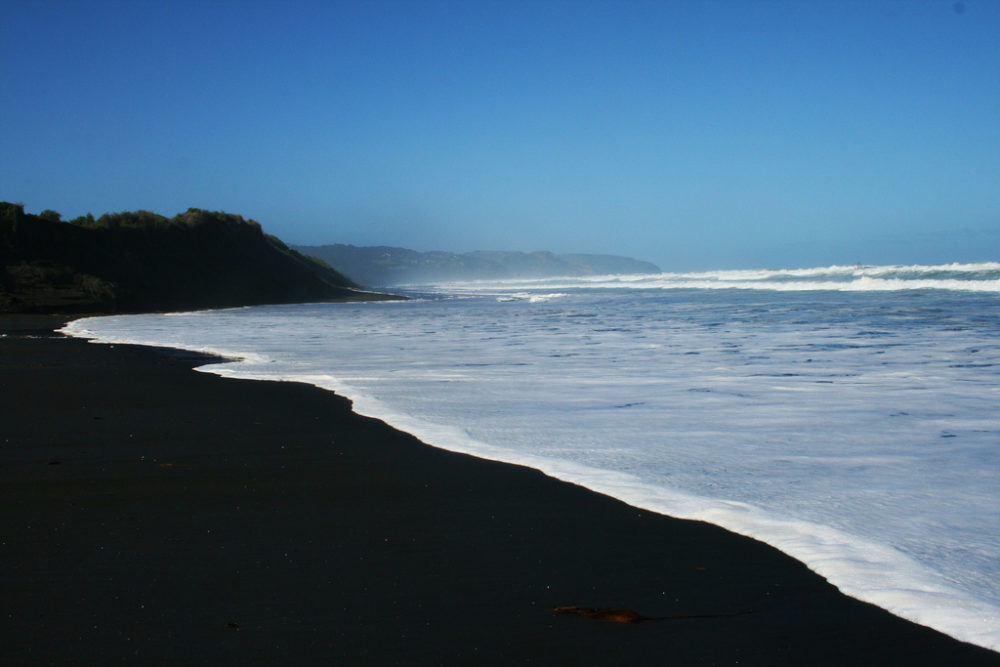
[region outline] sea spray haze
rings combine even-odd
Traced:
[[[204,368],[227,376],[308,381],[352,397],[359,412],[379,417],[437,446],[529,465],[655,511],[710,521],[770,543],[803,561],[850,594],[972,643],[1000,649],[1000,414],[1000,263],[922,267],[856,267],[621,276],[416,287],[410,302],[299,305],[79,320],[66,329],[74,335],[223,352],[245,359]]]

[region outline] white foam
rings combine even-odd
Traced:
[[[937,629],[959,639],[1000,651],[1000,611],[996,606],[977,600],[950,584],[945,577],[894,549],[823,525],[779,517],[746,503],[694,495],[646,483],[630,474],[594,468],[577,463],[516,452],[475,440],[461,429],[433,423],[397,411],[330,375],[265,376],[240,370],[239,365],[216,365],[204,369],[228,377],[252,379],[279,379],[309,383],[351,398],[355,412],[379,419],[436,447],[487,459],[534,468],[546,474],[619,499],[633,506],[678,518],[705,521],[768,543],[804,563],[808,568],[832,581],[843,593],[876,605],[904,618]]]
[[[1000,263],[996,262],[932,265],[848,266],[835,265],[826,267],[794,269],[729,270],[651,274],[606,275],[596,276],[456,282],[443,283],[431,288],[447,292],[479,293],[503,290],[576,289],[584,288],[599,289],[632,288],[637,289],[724,289],[791,291],[867,291],[946,290],[1000,293]]]
[[[492,286],[488,297],[400,304],[388,309],[362,304],[264,308],[167,318],[156,316],[76,321],[66,328],[71,333],[215,352],[246,359],[202,368],[226,376],[305,381],[350,397],[359,412],[382,419],[436,446],[532,467],[657,512],[715,523],[767,542],[803,561],[849,594],[972,643],[1000,650],[1000,530],[995,512],[998,486],[996,445],[1000,422],[996,409],[1000,344],[984,325],[935,313],[919,324],[920,307],[949,308],[950,301],[898,298],[863,302],[823,299],[809,312],[794,300],[793,316],[758,322],[753,319],[786,303],[776,294],[771,301],[666,297],[634,291],[625,305],[554,290],[549,283],[530,289]],[[901,311],[900,322],[884,320],[888,311]],[[531,303],[534,292],[559,298]],[[992,299],[971,294],[948,299]],[[518,298],[497,304],[504,294]]]
[[[549,278],[545,283],[545,288],[566,290],[583,288],[600,289],[617,289],[623,287],[654,290],[671,289],[696,289],[719,290],[728,289],[751,290],[770,290],[784,292],[807,291],[844,291],[849,292],[870,291],[943,290],[1000,293],[1000,279],[989,280],[925,279],[891,279],[863,276],[847,281],[838,281],[760,282],[752,280],[736,280],[719,277],[714,279],[682,279],[671,277],[650,276],[643,280],[614,277],[605,277],[603,281],[589,280],[585,282],[574,279],[555,280]],[[471,283],[448,283],[434,287],[440,292],[477,292],[496,289],[496,285],[482,286]],[[526,281],[509,284],[511,288],[525,289],[538,286]],[[498,298],[510,299],[505,295]]]
[[[147,338],[124,335],[108,335],[104,332],[114,329],[116,317],[127,318],[136,316],[98,316],[73,320],[57,331],[69,336],[87,339],[92,343],[105,344],[137,345],[152,347],[168,347],[220,358],[235,362],[248,362],[254,364],[266,364],[272,362],[267,356],[254,352],[179,342],[175,344],[164,342],[163,338],[151,336]],[[189,314],[178,312],[176,313],[162,313],[163,317],[174,317]],[[98,323],[102,325],[99,329],[87,328]],[[200,368],[210,368],[210,364]]]

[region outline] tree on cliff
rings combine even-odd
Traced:
[[[352,282],[331,267],[292,250],[278,239],[263,232],[259,223],[233,214],[192,208],[172,219],[149,211],[108,213],[95,220],[91,214],[64,223],[55,210],[38,215],[25,214],[23,205],[0,202],[0,312],[126,312],[204,308],[274,303],[363,298]]]

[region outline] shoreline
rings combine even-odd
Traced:
[[[240,336],[225,335],[232,325],[239,330],[241,317],[221,312],[208,316],[192,328],[190,321],[175,331],[170,319],[153,316],[136,320],[137,330],[129,320],[107,327],[99,320],[76,320],[59,331],[108,343],[130,343],[155,347],[174,346],[224,358],[225,363],[208,363],[195,370],[235,379],[276,380],[306,383],[351,399],[355,413],[380,420],[435,447],[480,458],[532,468],[557,479],[615,498],[629,505],[673,518],[705,521],[772,546],[799,561],[851,597],[873,604],[902,618],[936,630],[957,639],[995,651],[1000,650],[998,607],[982,601],[987,590],[958,586],[950,577],[988,573],[988,563],[955,558],[954,553],[938,552],[941,558],[953,558],[952,569],[939,570],[905,554],[892,539],[879,539],[880,534],[855,523],[854,530],[832,528],[833,523],[796,520],[794,512],[772,512],[739,497],[688,494],[670,486],[661,486],[620,470],[589,467],[570,456],[550,458],[526,452],[521,447],[507,448],[502,441],[481,440],[460,427],[420,418],[421,410],[398,409],[346,377],[379,377],[384,370],[390,375],[407,368],[407,359],[400,359],[398,368],[364,362],[363,356],[373,347],[361,339],[348,343],[354,315],[329,321],[352,351],[342,365],[335,357],[325,357],[326,364],[288,365],[289,358],[272,347],[286,336],[271,340],[263,349],[258,343],[243,345]],[[824,504],[828,508],[842,507],[857,516],[858,507],[852,507],[853,494],[842,494],[839,501],[831,499]],[[643,438],[632,419],[619,425]],[[306,322],[302,331],[311,339],[321,335]],[[518,385],[512,384],[504,393],[517,401]],[[616,428],[603,434],[604,441],[621,436]],[[976,535],[963,545],[976,554]],[[661,425],[662,432],[675,432],[675,423]],[[534,432],[545,431],[547,423],[534,423]],[[289,325],[284,319],[270,330],[282,330]],[[486,406],[469,403],[465,408],[477,411]],[[424,402],[424,410],[436,411],[435,405]],[[635,446],[626,440],[620,445],[627,449]],[[934,511],[922,517],[934,521]],[[189,313],[198,321],[200,313]]]
[[[0,468],[5,526],[11,526],[2,548],[4,614],[2,639],[14,664],[129,659],[208,662],[342,660],[366,665],[529,661],[551,664],[627,664],[657,656],[679,664],[873,663],[1000,664],[1000,654],[956,640],[844,595],[800,563],[767,545],[708,524],[664,517],[525,468],[435,449],[374,419],[358,416],[344,397],[304,384],[230,379],[190,370],[210,358],[200,354],[128,345],[97,345],[51,332],[63,318],[0,315],[0,385],[4,390],[5,455]],[[656,623],[625,625],[551,613],[558,606],[629,607],[648,617],[686,616]]]

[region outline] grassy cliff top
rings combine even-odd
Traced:
[[[275,303],[373,298],[370,294],[359,292],[354,283],[322,261],[298,253],[273,236],[265,234],[258,222],[229,213],[192,209],[171,218],[147,211],[108,213],[97,219],[89,214],[64,223],[54,210],[34,215],[25,213],[22,205],[0,201],[0,312],[108,313],[196,309]]]

